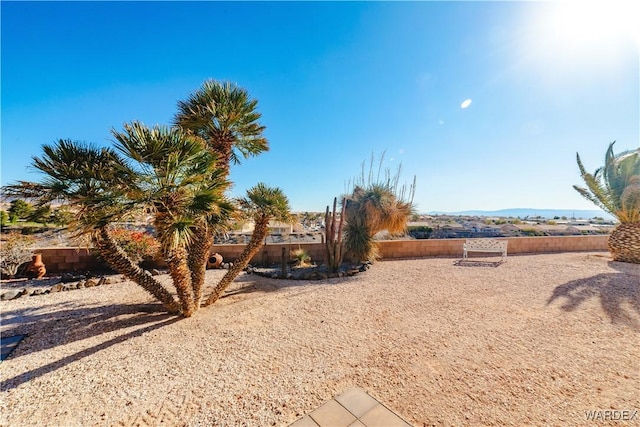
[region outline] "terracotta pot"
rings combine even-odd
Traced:
[[[217,253],[213,253],[215,254],[211,255],[207,263],[207,268],[220,268],[223,262],[223,256]]]
[[[46,272],[46,267],[42,260],[42,254],[39,253],[32,255],[32,260],[27,269],[28,276],[31,276],[37,278],[41,278],[45,276]]]

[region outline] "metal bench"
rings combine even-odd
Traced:
[[[463,246],[463,259],[468,259],[468,252],[482,252],[501,253],[502,257],[502,261],[506,261],[507,253],[507,240],[503,240],[489,239],[480,238],[478,239],[467,239]]]

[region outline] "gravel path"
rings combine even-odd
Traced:
[[[490,426],[557,425],[586,425],[586,410],[640,410],[640,266],[611,262],[606,252],[510,256],[508,262],[497,267],[481,263],[456,265],[456,260],[443,258],[380,262],[361,275],[324,282],[283,281],[242,274],[222,300],[187,320],[164,315],[143,290],[129,282],[0,302],[2,335],[28,334],[13,354],[1,364],[0,426],[148,426],[154,425],[286,426],[349,387],[361,387],[416,426],[477,425]],[[211,287],[225,271],[208,270],[207,281]]]

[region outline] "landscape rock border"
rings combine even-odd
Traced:
[[[21,286],[17,287],[13,286],[10,288],[0,290],[0,300],[5,301],[14,300],[26,296],[35,296],[87,288],[112,284],[127,281],[122,275],[104,276],[89,278],[83,275],[77,275],[66,273],[59,277],[51,278],[46,278],[43,282],[42,280],[29,280],[25,281],[25,286]],[[11,283],[7,282],[2,286],[5,288],[6,283]],[[44,282],[45,286],[41,285]]]

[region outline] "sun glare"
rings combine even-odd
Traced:
[[[550,38],[557,47],[562,47],[577,51],[587,51],[594,48],[609,48],[625,39],[632,40],[640,48],[640,34],[638,20],[640,16],[640,3],[629,1],[568,1],[551,2],[552,10],[544,27],[545,35]]]

